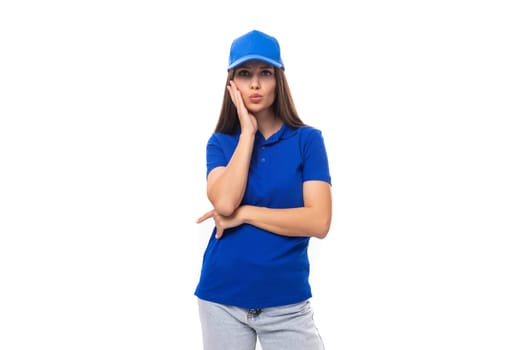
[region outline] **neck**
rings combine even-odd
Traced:
[[[256,115],[257,120],[258,128],[262,135],[267,139],[281,128],[283,122],[274,115],[272,113],[271,115],[267,114],[267,115]]]

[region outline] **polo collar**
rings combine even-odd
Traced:
[[[260,132],[258,130],[256,135],[259,143],[261,144],[268,145],[275,143],[283,139],[286,139],[292,136],[297,132],[297,128],[293,128],[284,123],[283,123],[279,130],[272,135],[266,141]]]

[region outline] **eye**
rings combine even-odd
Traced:
[[[269,69],[266,69],[262,71],[261,74],[261,75],[266,76],[271,76],[273,75],[273,71]]]
[[[237,76],[242,77],[248,77],[250,76],[250,72],[248,70],[244,69],[241,69],[237,71]]]

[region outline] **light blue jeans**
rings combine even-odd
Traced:
[[[313,311],[308,300],[297,304],[259,309],[247,309],[233,306],[229,306],[198,299],[199,312],[202,329],[204,350],[255,350],[258,337],[263,350],[324,350],[324,345],[315,324],[313,317]]]

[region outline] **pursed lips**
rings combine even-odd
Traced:
[[[258,94],[253,94],[249,96],[250,101],[254,102],[258,102],[262,99],[262,95]]]

